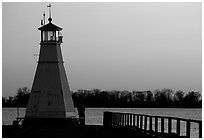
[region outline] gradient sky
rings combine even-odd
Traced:
[[[137,3],[52,3],[52,13],[53,23],[63,28],[63,41],[62,48],[65,67],[71,90],[100,88],[102,90],[152,90],[165,88],[169,88],[174,90],[193,91],[191,90],[202,92],[202,8],[202,3]],[[40,25],[40,21],[45,10],[47,20],[48,14],[47,3],[3,3],[2,5],[2,63],[2,95],[6,97],[15,95],[18,88],[26,86],[31,88],[37,65],[33,55],[39,53],[40,33],[37,29]]]

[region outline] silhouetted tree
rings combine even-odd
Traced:
[[[154,107],[160,107],[158,108],[166,107],[170,107],[189,108],[194,107],[198,108],[202,107],[202,102],[201,93],[192,91],[187,94],[186,94],[182,91],[176,91],[174,94],[173,90],[169,89],[156,90],[152,93],[151,91],[134,91],[130,92],[126,90],[124,91],[119,91],[115,90],[109,91],[102,91],[98,89],[88,90],[79,89],[79,90],[75,92],[71,92],[75,108],[76,106],[82,105],[86,107],[142,107],[140,108],[147,107],[145,108]],[[2,106],[5,107],[25,107],[27,106],[28,98],[29,100],[30,90],[26,87],[22,87],[24,88],[19,88],[17,91],[16,96],[7,98],[3,97],[2,100]]]
[[[199,106],[199,102],[201,98],[201,94],[200,96],[199,92],[196,92],[192,91],[188,93],[184,98],[184,103],[186,107],[198,107]]]
[[[176,91],[176,93],[175,93],[173,98],[174,102],[172,103],[174,103],[174,107],[179,107],[179,108],[183,106],[185,93],[183,91],[179,90],[180,91]]]
[[[151,91],[147,91],[146,94],[147,92],[146,98],[146,102],[149,102],[147,103],[152,102],[153,102],[154,98],[153,99],[153,95]]]
[[[8,100],[4,97],[2,97],[2,106],[4,106],[7,101]]]
[[[4,102],[2,102],[3,107],[26,107],[27,105],[27,103],[29,98],[30,90],[26,87],[22,87],[24,88],[19,88],[17,91],[17,95],[13,97],[10,96],[8,99],[4,98]]]
[[[14,99],[15,99],[16,103],[18,107],[23,107],[27,106],[27,102],[28,104],[30,90],[26,87],[22,87],[24,88],[20,88],[17,90],[17,94]]]
[[[164,96],[165,97],[167,102],[171,102],[172,100],[173,94],[173,90],[169,89],[165,89],[167,88],[163,89],[161,90],[163,91],[161,91]]]
[[[172,90],[168,89],[163,89],[162,91],[158,90],[155,90],[155,103],[157,107],[170,107],[170,106],[172,99],[171,94],[174,92]]]
[[[183,91],[179,90],[180,91],[176,91],[176,93],[174,95],[174,101],[183,101],[184,97],[184,93],[185,94]]]

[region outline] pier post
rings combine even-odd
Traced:
[[[120,119],[119,125],[122,126],[122,114],[119,114],[119,121]]]
[[[190,120],[187,120],[186,123],[186,137],[189,138],[190,138]]]
[[[140,128],[139,121],[139,115],[137,115],[137,127]]]
[[[143,116],[141,114],[140,119],[140,128],[143,129]]]
[[[141,116],[137,115],[137,128],[140,128],[139,121],[140,121],[140,117]]]
[[[111,126],[114,126],[115,122],[115,114],[112,114],[111,121]]]
[[[112,126],[112,113],[110,112],[104,112],[104,113],[103,117],[104,115],[103,120],[103,126]]]
[[[114,122],[115,120],[115,126],[117,126],[118,119],[117,114],[113,115],[115,116]]]
[[[202,138],[202,122],[203,121],[199,122],[199,138]]]
[[[124,114],[124,126],[126,126],[126,114]]]
[[[161,117],[161,133],[164,133],[164,119],[165,118]]]
[[[126,113],[126,126],[128,126],[128,115]]]
[[[127,123],[127,118],[128,120],[127,115],[126,113],[125,116],[125,126],[129,125]]]
[[[172,131],[171,132],[172,128],[172,118],[168,118],[168,133],[171,133]]]
[[[124,114],[122,114],[122,126],[125,126],[124,121],[125,121],[124,117]]]
[[[117,124],[119,127],[120,123],[120,117],[118,113],[117,115]]]
[[[129,128],[129,120],[130,122],[129,114],[127,114],[127,125]]]
[[[159,117],[155,116],[155,131],[157,134],[158,130],[158,118]]]
[[[112,114],[112,119],[111,123],[112,121],[112,126],[116,125],[115,124],[115,120],[116,120],[115,114]]]
[[[146,132],[147,128],[147,116],[145,114],[144,118],[145,116],[144,121],[144,129]]]
[[[120,116],[118,112],[117,114],[117,126],[121,125],[120,124]]]
[[[132,121],[132,114],[130,114],[130,127],[132,127],[133,126]]]
[[[133,115],[133,128],[135,128],[135,124],[136,120],[135,119],[135,115]]]
[[[119,124],[119,117],[117,113],[116,115],[116,126],[120,125]]]
[[[149,116],[149,130],[152,130],[152,116]]]
[[[177,135],[180,136],[180,119],[177,119],[177,125],[176,129],[177,131]]]

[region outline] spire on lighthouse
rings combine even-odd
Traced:
[[[52,21],[51,14],[51,5],[50,3],[47,7],[49,8],[49,16],[48,21],[51,22]]]

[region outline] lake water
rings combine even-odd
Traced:
[[[86,112],[85,113],[86,117],[85,119],[86,124],[95,124],[102,125],[103,123],[103,112],[106,111],[117,112],[128,113],[143,114],[150,115],[167,116],[183,118],[187,119],[202,120],[202,109],[185,109],[165,108],[86,108]],[[15,120],[17,115],[17,109],[15,108],[3,108],[2,111],[2,124],[7,125],[12,124],[13,120]],[[198,137],[198,126],[197,124],[192,124],[191,127],[192,134],[191,132],[191,137]],[[20,117],[24,117],[25,113],[25,108],[21,108],[19,109],[20,115]],[[185,135],[185,124],[181,124],[181,135]],[[176,123],[173,123],[173,128],[176,128]],[[77,108],[76,110],[76,115],[77,113]]]

